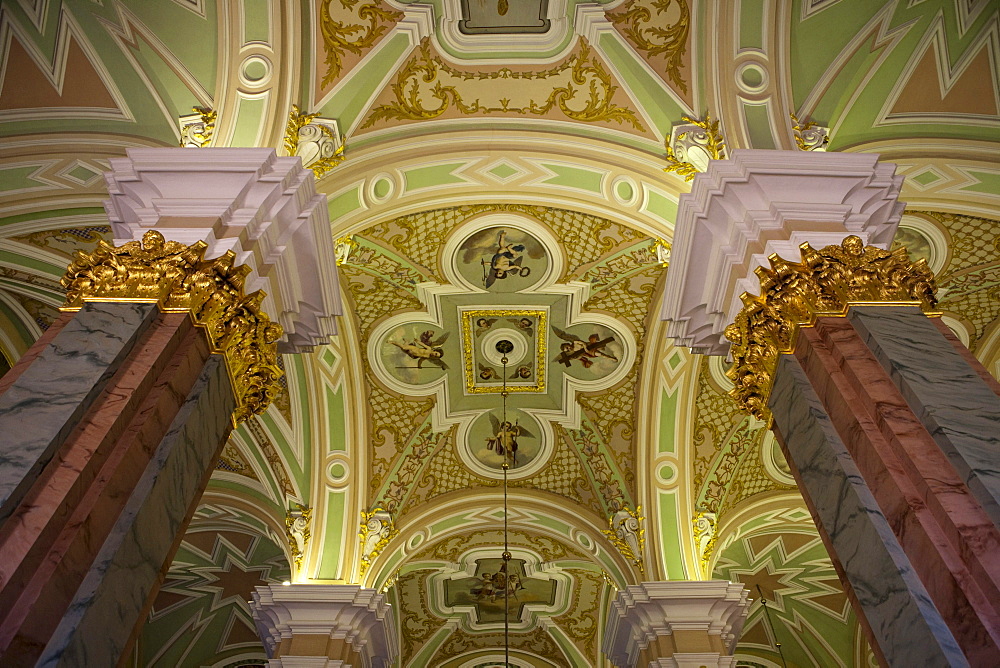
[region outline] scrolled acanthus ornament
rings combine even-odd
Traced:
[[[363,578],[371,564],[387,545],[399,533],[395,527],[390,513],[381,507],[376,507],[371,512],[361,512],[361,524],[359,532],[359,537],[361,548],[361,556],[359,576]]]
[[[311,537],[311,507],[296,504],[297,508],[289,509],[285,517],[286,535],[296,572],[301,571],[306,550]]]
[[[621,553],[627,559],[637,566],[640,572],[644,572],[642,556],[644,545],[644,531],[643,522],[644,518],[641,514],[641,505],[633,511],[626,507],[618,511],[609,518],[609,530],[603,530],[603,532]]]
[[[937,302],[933,274],[923,259],[911,262],[904,247],[891,251],[865,245],[859,237],[850,235],[840,244],[815,250],[807,242],[800,246],[801,262],[792,262],[773,255],[769,259],[771,268],[759,267],[756,271],[761,287],[760,296],[744,293],[741,297],[744,305],[733,323],[726,328],[725,335],[732,344],[731,352],[734,362],[726,374],[735,384],[730,393],[743,408],[759,419],[770,421],[770,413],[767,404],[779,355],[793,351],[799,327],[812,326],[818,317],[845,316],[852,305],[914,305],[934,316]]]
[[[235,266],[235,254],[229,252],[213,260],[204,260],[207,245],[200,241],[190,245],[166,240],[159,231],[149,230],[140,241],[132,241],[116,247],[101,240],[91,253],[77,251],[60,284],[68,290],[62,311],[77,311],[87,302],[136,302],[155,303],[161,312],[188,312],[196,325],[205,332],[212,352],[224,355],[237,403],[233,416],[234,424],[246,420],[250,415],[262,413],[282,389],[278,381],[283,374],[277,363],[277,340],[284,334],[281,325],[273,322],[260,308],[265,292],[244,293],[244,287],[249,266]]]
[[[706,114],[704,121],[683,115],[681,124],[675,125],[665,145],[668,166],[664,168],[664,172],[675,172],[687,181],[692,181],[697,173],[706,171],[711,160],[717,160],[726,158],[726,148],[724,139],[719,128],[719,120],[712,121],[710,115]]]
[[[703,574],[707,577],[711,576],[709,566],[716,541],[717,517],[715,513],[704,510],[699,510],[693,516],[693,535],[700,566]]]

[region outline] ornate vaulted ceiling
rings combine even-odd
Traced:
[[[101,172],[130,146],[268,146],[303,157],[327,195],[347,314],[332,345],[283,359],[286,392],[265,415],[233,432],[134,657],[137,665],[232,665],[264,659],[248,632],[246,599],[253,584],[286,579],[361,583],[387,591],[396,606],[404,665],[469,666],[496,660],[498,606],[482,583],[495,569],[503,522],[497,452],[517,429],[516,465],[511,471],[511,545],[521,582],[513,637],[518,666],[597,666],[606,605],[616,588],[641,580],[718,577],[760,586],[773,618],[755,603],[739,653],[746,665],[780,665],[773,641],[781,642],[789,665],[861,665],[869,655],[780,454],[761,424],[739,412],[728,397],[723,358],[696,358],[668,343],[657,316],[678,197],[705,158],[736,148],[811,148],[828,135],[827,150],[877,152],[899,165],[907,208],[896,242],[927,258],[939,277],[946,320],[994,374],[1000,373],[998,303],[1000,9],[988,1],[785,0],[766,2],[499,0],[370,1],[20,0],[0,6],[0,371],[20,356],[51,322],[62,299],[58,280],[72,252],[109,237]],[[603,532],[633,515],[643,518],[644,546],[627,531],[617,543]],[[505,432],[497,388],[504,373],[512,389]],[[515,344],[506,371],[494,352],[499,337]],[[286,527],[299,516],[310,529],[297,540]]]

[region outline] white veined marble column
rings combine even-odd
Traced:
[[[694,180],[692,191],[681,198],[663,313],[670,336],[698,352],[733,355],[734,397],[751,413],[770,422],[871,645],[883,663],[894,666],[1000,665],[1000,419],[1000,386],[934,315],[934,280],[925,263],[909,261],[904,251],[887,252],[904,205],[896,201],[901,183],[891,164],[879,164],[875,155],[782,151],[734,151],[732,160],[714,162]]]
[[[103,245],[74,259],[63,281],[69,292],[63,314],[0,382],[0,665],[114,666],[131,645],[155,596],[161,573],[169,563],[235,421],[263,411],[280,389],[276,343],[286,352],[300,352],[327,341],[340,308],[325,197],[314,191],[313,176],[296,158],[278,158],[271,149],[129,149],[129,157],[112,160],[107,209],[120,245]]]

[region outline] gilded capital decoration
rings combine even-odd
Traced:
[[[800,150],[807,151],[826,151],[826,148],[829,143],[829,128],[820,126],[811,121],[800,121],[794,113],[790,113],[790,117],[793,124],[792,126],[793,134],[796,145]]]
[[[672,248],[672,244],[660,238],[658,238],[650,244],[650,253],[655,256],[656,262],[660,264],[660,266],[665,268],[669,265]]]
[[[288,510],[285,520],[286,530],[286,536],[296,571],[301,570],[305,552],[311,537],[310,525],[312,508],[296,504],[297,508]]]
[[[62,311],[77,311],[87,302],[136,302],[155,303],[161,312],[188,312],[196,325],[205,332],[212,352],[224,355],[237,403],[232,419],[235,424],[264,411],[281,390],[276,343],[283,333],[281,325],[273,322],[259,307],[265,295],[261,290],[245,295],[244,284],[250,269],[246,265],[235,266],[235,256],[231,251],[213,260],[205,260],[206,243],[199,241],[189,246],[165,239],[159,231],[151,230],[144,234],[141,241],[131,241],[116,247],[101,240],[93,252],[77,251],[61,282],[67,291]]]
[[[179,146],[183,148],[199,148],[209,146],[212,139],[217,118],[217,111],[212,109],[199,107],[191,107],[194,113],[179,117],[179,124],[181,136]]]
[[[638,506],[634,511],[626,507],[618,511],[609,518],[609,529],[601,531],[615,546],[623,556],[639,568],[640,573],[644,572],[642,556],[644,545],[644,528],[643,523],[644,517],[640,515],[642,506]]]
[[[671,136],[666,143],[666,158],[669,165],[664,168],[664,172],[674,172],[684,177],[686,181],[691,181],[697,173],[706,171],[710,160],[717,160],[726,158],[725,142],[719,128],[719,120],[713,122],[707,112],[704,120],[693,119],[687,116],[682,116],[682,124],[674,126]]]
[[[936,303],[934,277],[925,260],[910,261],[905,248],[888,251],[865,245],[858,236],[850,235],[840,244],[815,250],[807,242],[800,246],[801,262],[792,262],[771,254],[769,258],[771,268],[758,267],[756,271],[761,287],[761,296],[744,293],[741,297],[744,305],[733,323],[726,328],[725,335],[732,344],[731,352],[734,362],[727,375],[735,384],[730,394],[746,410],[759,419],[769,421],[770,413],[767,403],[780,354],[792,352],[799,328],[813,325],[818,317],[845,316],[851,305],[912,305],[921,307],[927,314],[934,314]]]
[[[360,244],[351,236],[345,236],[338,238],[335,242],[335,249],[336,265],[341,266],[347,264],[352,254],[360,248]]]
[[[379,506],[368,512],[361,511],[361,522],[359,534],[359,538],[361,549],[361,559],[359,573],[359,578],[363,578],[371,564],[387,545],[398,533],[391,516],[389,512]]]
[[[303,113],[297,105],[293,104],[289,116],[284,137],[284,144],[289,155],[301,157],[303,167],[312,170],[317,178],[323,175],[344,161],[345,144],[340,137],[335,120],[320,118],[318,113],[309,114]]]
[[[702,573],[709,577],[710,573],[708,567],[715,547],[716,539],[717,517],[715,513],[703,510],[699,510],[693,515],[692,522],[695,545]]]

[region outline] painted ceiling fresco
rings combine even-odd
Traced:
[[[583,480],[562,479],[557,488],[601,515],[635,505],[633,435],[635,383],[642,356],[641,340],[655,287],[663,272],[655,251],[656,241],[610,221],[564,210],[499,205],[436,210],[388,221],[354,235],[341,269],[356,312],[372,390],[372,503],[394,511],[453,490],[481,484],[496,485],[505,448],[517,448],[509,475],[516,485],[546,489],[535,476],[583,474]],[[393,423],[400,400],[428,398],[410,430]],[[463,473],[456,479],[423,469],[425,458],[461,462]],[[577,461],[570,469],[546,474],[546,469],[554,468],[565,447]],[[495,345],[500,339],[513,342],[505,369]],[[510,391],[506,420],[501,412],[500,393],[506,381]]]
[[[667,342],[657,317],[678,201],[714,139],[723,149],[766,148],[876,152],[899,166],[907,209],[895,242],[926,259],[937,275],[945,321],[995,375],[1000,374],[1000,162],[1000,11],[993,2],[958,0],[793,0],[780,12],[756,1],[618,0],[603,3],[495,0],[299,0],[162,0],[16,0],[0,7],[0,373],[19,357],[56,317],[63,294],[58,282],[72,252],[109,237],[102,172],[131,146],[268,146],[303,159],[326,194],[347,310],[340,337],[312,353],[282,357],[284,394],[263,416],[240,426],[229,440],[134,655],[132,665],[254,665],[265,657],[251,635],[244,597],[254,584],[284,580],[361,583],[385,591],[396,607],[403,666],[488,666],[498,661],[500,593],[510,591],[517,666],[598,666],[606,606],[617,588],[642,580],[726,577],[759,588],[772,616],[756,600],[737,653],[741,666],[870,665],[871,658],[773,438],[731,402],[724,358],[696,358]],[[495,567],[503,522],[500,461],[510,455],[512,573]],[[495,344],[502,339],[513,344],[505,366]],[[505,415],[497,390],[510,389]]]

